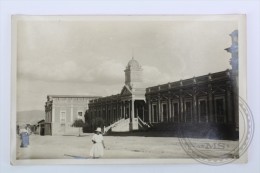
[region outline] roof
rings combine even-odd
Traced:
[[[232,70],[227,69],[227,70],[214,73],[210,73],[206,75],[190,78],[173,82],[171,82],[159,85],[146,88],[146,92],[156,92],[160,90],[165,90],[173,88],[181,87],[185,86],[189,86],[195,84],[204,84],[210,81],[217,81],[225,79],[229,79],[230,77],[230,71]]]
[[[56,98],[54,97],[65,98],[98,98],[102,96],[85,95],[47,95],[47,97],[51,97]]]
[[[41,123],[45,122],[45,120],[43,119],[37,122],[38,124]]]
[[[129,69],[133,69],[140,70],[141,68],[141,67],[137,60],[135,60],[132,56],[132,58],[128,63],[126,68]]]

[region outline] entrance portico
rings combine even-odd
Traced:
[[[140,89],[140,88],[132,90],[127,86],[124,86],[121,92],[121,99],[123,102],[123,109],[127,111],[124,112],[124,115],[125,119],[130,118],[129,129],[130,131],[134,130],[138,130],[138,121],[139,117],[142,121],[144,119],[145,107],[145,94],[144,96],[145,89]],[[140,92],[137,94],[135,94],[136,92],[136,90]]]

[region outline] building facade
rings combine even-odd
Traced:
[[[144,127],[156,126],[156,124],[167,124],[171,127],[183,127],[191,130],[195,127],[228,127],[233,132],[238,129],[238,43],[238,31],[236,30],[230,34],[232,41],[231,48],[224,49],[233,55],[230,61],[232,69],[200,76],[178,81],[150,87],[144,88],[142,84],[143,78],[142,74],[143,70],[139,63],[132,58],[127,65],[125,71],[125,84],[119,94],[92,100],[89,103],[89,108],[88,112],[91,117],[101,117],[105,120],[107,129],[115,129],[120,124],[126,124],[118,131],[126,131],[137,130]]]
[[[47,97],[47,101],[45,104],[45,120],[44,135],[60,135],[73,133],[77,130],[71,126],[75,119],[80,119],[85,120],[84,115],[86,111],[88,108],[89,101],[92,99],[98,98],[98,96],[88,96],[66,95],[48,95]]]
[[[231,124],[235,123],[233,95],[232,87],[231,72],[230,70],[219,72],[201,76],[188,79],[147,88],[146,91],[146,99],[148,107],[148,116],[146,120],[152,123],[159,123],[164,122],[193,124],[200,123],[212,123]]]

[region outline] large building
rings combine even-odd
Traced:
[[[197,127],[223,127],[227,127],[233,131],[237,130],[238,124],[238,43],[238,34],[237,30],[230,34],[232,38],[232,47],[225,49],[233,55],[230,61],[232,69],[187,79],[150,87],[144,88],[142,84],[143,78],[142,74],[143,70],[141,66],[135,59],[131,59],[128,63],[125,70],[125,84],[119,94],[95,99],[90,101],[88,113],[90,117],[100,117],[104,119],[105,123],[105,131],[109,130],[116,131],[126,131],[137,130],[141,128],[163,124],[164,127],[184,127],[192,131]]]
[[[86,111],[88,108],[88,104],[91,99],[94,99],[99,97],[97,96],[87,96],[67,95],[48,95],[47,97],[47,101],[45,104],[45,119],[44,134],[47,135],[59,135],[75,133],[76,129],[72,127],[71,126],[75,119],[80,119],[85,120],[84,115]]]

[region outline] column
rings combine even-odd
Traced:
[[[149,121],[151,124],[152,120],[152,116],[151,103],[150,99],[149,98],[147,104],[148,102],[148,113]]]
[[[129,101],[129,106],[128,117],[130,120],[131,122],[131,112],[132,108],[131,110],[132,106],[131,105],[131,101]]]
[[[134,99],[132,97],[131,104],[131,119],[133,120],[131,120],[133,123],[135,113],[134,104]]]
[[[143,115],[142,118],[143,116],[142,120],[145,121],[145,116],[144,105],[142,105],[142,111]]]
[[[110,124],[113,124],[115,120],[115,115],[116,117],[115,112],[115,106],[116,105],[112,104],[112,118],[111,122],[113,122]]]
[[[70,113],[71,119],[72,124],[73,122],[73,105],[71,105],[71,115]]]
[[[119,113],[118,109],[119,111],[118,100],[116,103],[116,120],[114,121],[118,121],[118,118]]]
[[[120,119],[124,118],[122,117],[123,115],[123,105],[121,101],[120,104]]]
[[[55,107],[56,106],[52,105],[52,123],[55,123]]]
[[[117,108],[118,109],[117,103],[115,103],[115,113],[114,122],[118,121],[117,120],[117,116],[118,112]]]
[[[138,109],[139,111],[140,106],[139,108],[139,105],[134,105],[134,112],[135,110],[134,118],[137,117],[137,118],[140,117],[139,114]]]
[[[153,122],[155,122],[155,117],[154,113],[156,113],[154,110],[154,106],[152,102],[151,102],[150,106],[151,104],[151,122],[155,123]],[[155,108],[157,109],[157,107]],[[156,111],[157,111],[158,110],[156,110]]]
[[[113,112],[111,103],[109,103],[108,108],[108,120],[109,124],[111,124],[112,114]]]
[[[197,106],[196,91],[196,87],[193,87],[193,116],[192,114],[193,118],[192,116],[192,122],[198,122],[199,120],[198,116],[197,115]]]
[[[180,117],[178,118],[180,118],[179,122],[184,122],[184,109],[183,102],[182,89],[180,91],[179,103],[180,111]]]
[[[118,107],[117,112],[117,122],[120,118],[121,112],[121,107],[120,102],[117,101],[117,109]]]
[[[116,109],[115,107],[116,111],[115,114],[116,112],[114,121],[115,123],[118,119],[117,120],[118,116],[118,103],[117,102],[115,103],[116,105],[115,104]]]
[[[161,118],[162,120],[161,115],[161,109],[160,96],[158,98],[158,111],[157,122],[161,122]]]
[[[209,105],[209,122],[214,122],[214,116],[213,109],[213,105],[214,101],[213,103],[212,89],[212,85],[210,84],[208,84],[208,91]]]
[[[172,108],[171,103],[171,99],[169,95],[168,102],[168,111],[169,113],[168,118],[168,122],[172,122],[172,113],[171,112]]]
[[[124,102],[121,102],[121,118],[124,118]]]
[[[233,80],[233,102],[234,106],[233,104],[234,112],[234,123],[236,127],[237,132],[239,129],[239,97],[238,82],[238,75],[234,75]]]
[[[110,124],[108,122],[108,106],[106,102],[105,109],[106,113],[105,118],[106,116],[105,120],[106,118],[106,125]]]
[[[115,103],[114,111],[115,109],[114,122],[118,121],[117,120],[117,103]]]
[[[122,100],[121,103],[121,119],[124,118],[124,105]]]
[[[109,108],[109,120],[110,124],[112,124],[113,112],[113,107],[112,103],[110,103]]]
[[[121,114],[122,116],[121,111],[121,102],[117,103],[119,104],[118,116],[118,120],[122,119],[121,118]]]
[[[111,123],[111,106],[109,102],[108,104],[108,118],[107,116],[108,120],[110,126]]]
[[[102,111],[101,110],[102,119],[105,120],[105,108],[103,104],[102,105],[101,109]]]
[[[126,110],[125,112],[126,108],[125,107],[126,105],[124,100],[123,105],[123,116],[126,120]]]
[[[231,90],[230,92],[231,89],[230,82],[227,82],[226,98],[227,102],[227,121],[228,123],[232,123],[233,120],[231,106],[232,108],[231,103]]]

